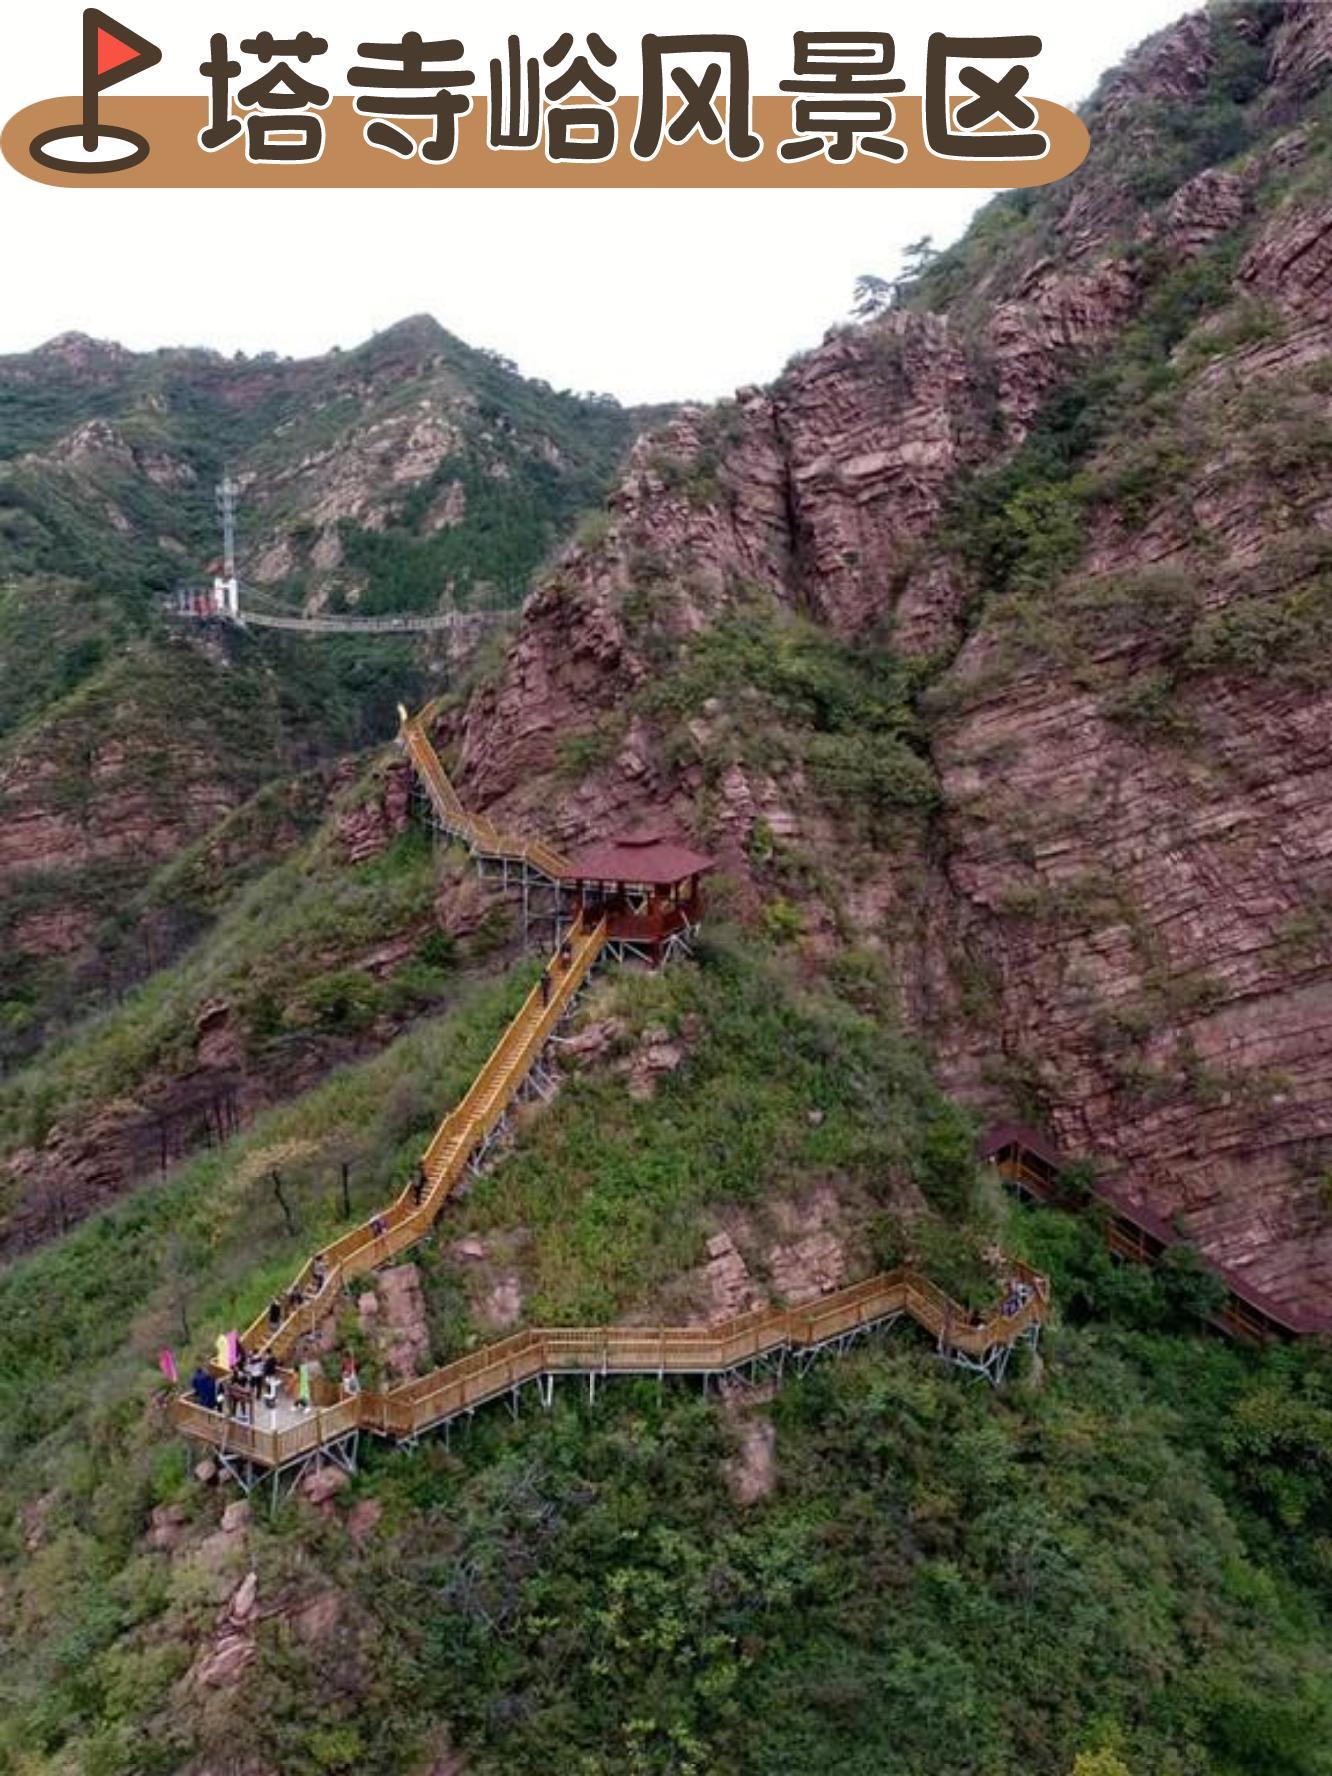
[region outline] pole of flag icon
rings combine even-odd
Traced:
[[[117,22],[98,8],[88,7],[83,14],[82,92],[82,121],[44,131],[31,142],[30,153],[39,164],[61,171],[93,174],[124,171],[142,162],[150,152],[147,140],[136,132],[104,123],[100,116],[100,95],[107,89],[161,62],[161,50],[134,30]]]

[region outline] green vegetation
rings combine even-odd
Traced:
[[[1167,428],[1177,412],[1179,371],[1171,355],[1201,321],[1229,302],[1241,238],[1227,235],[1218,245],[1181,266],[1151,245],[1135,247],[1130,256],[1149,291],[1135,319],[1118,334],[1113,348],[1072,375],[1047,402],[1019,450],[1001,464],[965,481],[954,496],[944,535],[985,594],[1043,594],[1058,585],[1083,556],[1089,515],[1101,504],[1146,516],[1142,503],[1167,493],[1171,449],[1180,447]],[[1112,439],[1107,460],[1092,459]]]
[[[9,940],[0,961],[0,1066],[10,1067],[71,1019],[131,985],[204,932],[231,890],[300,841],[322,815],[327,782],[303,769],[313,760],[381,739],[394,723],[397,697],[422,679],[403,644],[390,637],[359,658],[334,642],[257,644],[236,636],[221,657],[200,652],[184,638],[150,631],[110,648],[84,630],[90,669],[73,683],[49,618],[76,609],[77,591],[47,601],[23,587],[0,599],[0,629],[9,613],[15,632],[32,635],[31,672],[15,701],[18,720],[8,734],[0,732],[0,765],[15,812],[35,811],[39,830],[59,822],[48,856],[7,876],[0,931]],[[28,954],[21,939],[26,919],[45,914],[73,918],[85,938],[69,956]],[[56,681],[43,678],[41,660],[58,662]],[[28,663],[20,651],[14,676]]]
[[[212,485],[226,466],[243,478],[241,561],[280,542],[296,562],[309,561],[324,465],[345,452],[348,477],[379,497],[384,464],[364,451],[364,437],[423,433],[421,480],[395,486],[377,527],[343,524],[344,565],[318,588],[336,610],[356,590],[364,612],[432,610],[444,602],[517,604],[539,563],[601,496],[639,416],[604,398],[556,391],[418,318],[375,338],[359,351],[298,363],[174,351],[138,356],[88,342],[4,362],[0,376],[0,772],[6,806],[51,839],[30,870],[8,874],[0,925],[0,1071],[13,1070],[51,1037],[201,940],[226,896],[308,833],[311,822],[297,780],[328,758],[378,743],[395,728],[398,701],[415,704],[439,686],[432,644],[393,636],[307,640],[268,633],[199,633],[165,617],[161,595],[201,578],[218,544]],[[293,1022],[367,1029],[383,1006],[376,989],[296,1004]],[[271,595],[290,600],[317,589],[304,567]],[[435,511],[456,482],[459,510]]]
[[[874,836],[883,836],[897,819],[915,819],[935,805],[938,791],[913,703],[919,670],[887,651],[843,644],[815,625],[786,611],[760,587],[747,587],[735,609],[687,641],[638,700],[644,712],[669,729],[665,743],[678,757],[695,756],[713,782],[733,757],[770,774],[785,766],[802,768],[821,798]],[[702,749],[685,725],[700,718],[713,730]]]
[[[661,1082],[647,1110],[627,1095],[619,1075],[576,1075],[565,1088],[558,1115],[539,1121],[515,1157],[475,1187],[462,1223],[485,1232],[520,1226],[530,1232],[530,1312],[540,1322],[596,1323],[651,1300],[701,1254],[701,1214],[713,1204],[759,1210],[764,1201],[794,1193],[805,1178],[833,1177],[852,1194],[885,1192],[894,1176],[919,1173],[926,1198],[952,1210],[974,1201],[974,1167],[960,1180],[949,1169],[950,1158],[970,1150],[971,1125],[936,1094],[916,1050],[888,1024],[882,1005],[871,1015],[828,989],[800,988],[786,964],[758,962],[742,943],[713,934],[703,968],[618,980],[604,990],[633,1030],[664,1029],[690,1050],[687,1068]]]
[[[0,1149],[31,1143],[61,1115],[90,1110],[145,1084],[154,1071],[190,1069],[199,1009],[211,1000],[226,1004],[251,1061],[270,1073],[307,1056],[310,1037],[357,1034],[382,1017],[397,1024],[438,1003],[449,992],[453,951],[441,952],[431,910],[436,881],[429,839],[421,829],[411,829],[384,856],[354,868],[342,862],[329,830],[234,894],[208,933],[175,964],[159,968],[118,1005],[76,1027],[63,1042],[49,1045],[39,1062],[0,1085]],[[416,953],[369,973],[365,961],[378,945],[417,933]]]
[[[952,1287],[993,1290],[978,1250],[996,1235],[1052,1272],[1064,1325],[1001,1395],[941,1368],[914,1334],[786,1384],[772,1403],[717,1408],[688,1389],[623,1383],[589,1407],[570,1389],[549,1414],[482,1416],[452,1450],[372,1451],[351,1497],[383,1512],[367,1538],[289,1504],[241,1543],[209,1541],[222,1501],[187,1482],[155,1407],[154,1350],[243,1319],[338,1220],[337,1163],[350,1155],[357,1213],[404,1175],[430,1118],[460,1091],[524,987],[525,974],[430,1024],[0,1277],[0,1497],[4,1504],[0,1572],[15,1606],[2,1632],[0,1766],[19,1771],[169,1772],[198,1754],[264,1758],[287,1773],[415,1770],[446,1734],[482,1776],[565,1770],[770,1774],[841,1768],[891,1776],[1150,1771],[1176,1776],[1327,1776],[1332,1679],[1324,1612],[1332,1517],[1332,1367],[1311,1348],[1257,1356],[1199,1334],[1211,1280],[1184,1256],[1158,1273],[1112,1265],[1093,1216],[1005,1209],[978,1190],[967,1130],[900,1035],[828,986],[812,989],[728,939],[696,971],[608,981],[587,1014],[622,1016],[630,1048],[648,1027],[685,1037],[689,1059],[640,1105],[613,1069],[578,1075],[449,1221],[453,1235],[526,1227],[523,1266],[532,1318],[662,1313],[718,1213],[762,1219],[813,1181],[835,1180],[844,1237],[863,1265],[912,1253]],[[231,1588],[253,1566],[264,1612],[244,1682],[196,1707],[177,1688]],[[442,1241],[424,1256],[441,1358],[478,1336],[463,1272]],[[742,1420],[771,1416],[777,1489],[739,1509],[724,1478]],[[177,1505],[182,1548],[171,1558],[144,1549],[148,1511]],[[280,1167],[301,1228],[288,1237],[267,1179]],[[333,1628],[306,1630],[299,1609],[333,1593]],[[900,1182],[910,1177],[941,1212],[902,1214]]]
[[[1038,189],[1007,192],[984,208],[958,244],[940,253],[923,255],[899,288],[898,299],[913,308],[949,311],[965,322],[976,318],[983,303],[1014,296],[1032,265],[1062,248],[1059,227],[1071,202],[1090,185],[1095,188],[1100,210],[1121,228],[1126,246],[1136,237],[1142,211],[1158,209],[1197,172],[1241,157],[1289,126],[1263,105],[1273,32],[1283,19],[1281,0],[1213,0],[1208,8],[1212,43],[1204,91],[1168,100],[1132,84],[1127,69],[1108,74],[1083,110],[1093,143],[1086,167],[1077,180]],[[1113,103],[1112,126],[1106,110]]]
[[[537,568],[592,500],[601,495],[614,455],[612,448],[575,473],[544,457],[508,444],[487,454],[448,457],[406,497],[398,524],[386,531],[364,529],[348,521],[342,527],[346,564],[368,583],[355,608],[365,614],[430,611],[446,603],[462,606],[520,602]],[[431,524],[429,514],[440,499],[455,497],[462,515],[458,523]]]
[[[724,1227],[766,1294],[831,1237],[851,1276],[910,1260],[970,1307],[992,1300],[1007,1251],[1052,1275],[1058,1323],[999,1395],[945,1368],[912,1329],[758,1398],[626,1382],[589,1407],[575,1389],[516,1423],[499,1411],[412,1453],[373,1446],[353,1487],[324,1514],[290,1501],[242,1533],[218,1533],[225,1493],[194,1484],[166,1425],[158,1351],[191,1360],[218,1327],[245,1323],[308,1255],[398,1189],[534,979],[535,963],[485,983],[469,967],[502,941],[500,910],[464,940],[438,928],[438,861],[414,829],[369,863],[347,866],[332,823],[378,786],[372,773],[324,808],[330,756],[376,743],[432,675],[424,647],[173,638],[155,602],[211,545],[210,481],[225,460],[256,475],[250,533],[290,542],[289,602],[314,590],[316,528],[305,468],[338,456],[381,492],[393,469],[364,442],[404,418],[427,429],[430,472],[341,524],[342,564],[320,588],[367,611],[515,601],[561,538],[606,544],[605,480],[636,418],[597,398],[557,394],[419,320],[328,362],[230,364],[180,353],[0,378],[0,770],[14,808],[44,762],[43,809],[90,845],[8,882],[0,932],[0,1063],[38,1057],[0,1085],[0,1152],[194,1065],[201,1007],[229,1017],[244,1060],[276,1092],[341,1059],[323,1081],[0,1274],[0,1776],[157,1776],[202,1769],[421,1776],[455,1746],[476,1776],[1108,1776],[1332,1776],[1332,1357],[1316,1345],[1250,1352],[1209,1334],[1220,1285],[1186,1244],[1151,1271],[1112,1263],[1090,1192],[1078,1213],[1018,1210],[974,1163],[974,1130],[896,1021],[897,985],[837,901],[869,849],[901,844],[892,919],[911,920],[911,857],[948,865],[930,744],[943,661],[910,665],[877,636],[850,648],[757,586],[696,581],[616,524],[632,578],[620,613],[648,680],[558,755],[570,779],[609,767],[633,722],[696,790],[699,833],[723,829],[730,766],[838,823],[836,860],[759,817],[739,836],[768,896],[744,937],[717,920],[729,887],[716,881],[698,967],[600,978],[583,1014],[601,1033],[417,1254],[434,1362],[477,1347],[520,1302],[520,1322],[675,1321],[712,1310],[707,1240]],[[1332,573],[1315,498],[1332,461],[1326,370],[1247,387],[1227,360],[1280,334],[1273,309],[1234,290],[1248,225],[1187,261],[1141,224],[1202,165],[1252,152],[1292,119],[1259,99],[1275,6],[1219,9],[1204,93],[1185,104],[1124,96],[1090,169],[1096,219],[1120,232],[1135,317],[1056,391],[1021,445],[957,487],[942,542],[970,576],[990,674],[1049,665],[1142,743],[1206,746],[1205,676],[1322,686],[1332,662]],[[997,912],[1032,956],[1113,925],[1139,965],[1140,989],[1091,1025],[1126,1104],[1219,1103],[1257,1120],[1289,1081],[1209,1066],[1191,1040],[1153,1040],[1210,1009],[1227,990],[1206,972],[1173,974],[1128,886],[1099,870],[1040,886],[1038,841],[1067,811],[1005,807],[1003,739],[986,756],[985,810],[1023,870]],[[983,396],[993,379],[970,323],[1063,241],[1074,186],[1011,195],[986,209],[963,244],[863,298],[947,305]],[[1229,568],[1179,493],[1200,460],[1285,544]],[[655,472],[691,506],[722,504],[745,418],[728,404],[702,419],[692,459],[658,453]],[[246,1571],[259,1576],[253,1659],[233,1688],[190,1677]],[[1087,550],[1165,521],[1184,528],[1189,565],[1079,575]],[[982,1077],[1028,1115],[1061,1060],[1012,1030]],[[1000,996],[978,922],[947,957],[970,1017]],[[59,911],[86,922],[98,980],[21,936]],[[1276,935],[1288,958],[1315,968],[1332,922],[1314,894]],[[155,811],[154,840],[99,851],[106,807]],[[384,1352],[348,1299],[335,1331],[375,1381]],[[886,335],[865,345],[888,400],[902,354]],[[730,1490],[756,1450],[773,1472],[745,1505]],[[1328,1152],[1311,1142],[1299,1175],[1327,1200]],[[1320,124],[1301,189],[1328,177]],[[52,450],[91,418],[115,431]]]

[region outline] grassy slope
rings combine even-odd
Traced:
[[[302,774],[392,732],[397,699],[425,683],[421,669],[393,637],[360,660],[335,644],[264,643],[240,637],[218,657],[155,631],[105,653],[93,670],[0,741],[0,765],[10,768],[16,785],[33,779],[40,787],[23,800],[86,824],[103,853],[89,862],[78,856],[10,877],[0,909],[0,933],[33,912],[75,909],[93,914],[97,968],[79,958],[39,958],[9,944],[0,965],[0,1062],[12,1066],[79,1013],[144,975],[159,958],[143,936],[152,914],[190,914],[181,896],[166,904],[192,846],[245,847],[248,867],[225,872],[231,884],[278,861],[296,833],[308,832],[322,813],[314,786]],[[134,822],[149,822],[182,848],[163,863],[160,849],[124,842],[107,814],[112,807],[127,807]],[[204,894],[181,930],[195,937],[218,909]],[[99,761],[97,782],[90,781],[89,760]]]
[[[970,1184],[961,1121],[934,1092],[918,1057],[877,1015],[864,973],[810,989],[780,963],[726,939],[696,971],[605,984],[597,1011],[690,1033],[691,1058],[646,1107],[611,1073],[579,1075],[449,1221],[450,1233],[528,1227],[529,1312],[565,1319],[655,1311],[717,1217],[828,1180],[846,1196],[863,1265],[912,1247],[959,1287],[994,1230],[1052,1267],[1071,1323],[1051,1341],[1044,1366],[999,1396],[942,1369],[913,1339],[788,1385],[774,1405],[779,1490],[746,1512],[732,1506],[719,1470],[731,1447],[730,1419],[688,1392],[625,1385],[589,1411],[569,1392],[549,1417],[481,1420],[454,1452],[373,1453],[354,1491],[385,1513],[364,1545],[295,1505],[255,1529],[249,1548],[198,1550],[223,1501],[189,1484],[156,1409],[155,1348],[242,1319],[337,1220],[336,1163],[350,1154],[359,1213],[401,1179],[437,1109],[458,1095],[522,990],[524,977],[472,989],[457,1008],[0,1278],[0,1437],[6,1634],[0,1755],[14,1771],[168,1772],[197,1750],[258,1755],[286,1772],[415,1770],[444,1724],[472,1751],[476,1772],[801,1772],[836,1764],[854,1772],[1063,1775],[1080,1747],[1116,1746],[1135,1772],[1326,1772],[1332,1684],[1321,1606],[1332,1436],[1291,1446],[1309,1475],[1299,1499],[1269,1490],[1270,1443],[1224,1444],[1225,1423],[1267,1425],[1295,1396],[1315,1413],[1329,1382],[1306,1358],[1298,1375],[1188,1333],[1183,1299],[1103,1263],[1092,1231],[1065,1217],[1011,1215]],[[232,1585],[253,1564],[266,1608],[337,1588],[342,1616],[335,1643],[310,1643],[277,1616],[260,1627],[258,1661],[239,1691],[187,1703],[174,1687]],[[476,1337],[456,1268],[442,1244],[425,1259],[439,1358]],[[182,1502],[192,1551],[166,1561],[139,1540],[151,1505]],[[897,1211],[909,1178],[950,1217],[906,1226]],[[279,1163],[303,1225],[289,1240],[265,1174]],[[42,1545],[25,1552],[41,1499]]]
[[[224,910],[216,907],[216,882],[191,885],[191,853],[170,864],[148,891],[177,911],[193,903],[204,932],[176,963],[160,968],[112,1009],[78,1023],[64,1040],[51,1042],[38,1060],[0,1086],[0,1151],[41,1141],[43,1130],[142,1089],[153,1075],[191,1070],[198,1010],[208,1000],[227,1002],[248,1060],[259,1071],[281,1065],[286,1049],[319,1038],[364,1037],[385,1017],[396,1026],[449,997],[458,962],[481,957],[508,929],[502,907],[461,947],[438,930],[431,910],[438,878],[429,838],[417,828],[403,835],[380,857],[352,868],[341,859],[333,832],[325,825],[312,839],[250,883],[235,880]],[[406,938],[409,954],[391,967],[371,972],[364,963],[378,945]]]

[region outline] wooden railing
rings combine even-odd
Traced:
[[[1025,1265],[1012,1265],[1011,1274],[1022,1293],[983,1319],[965,1310],[925,1277],[905,1268],[876,1277],[805,1308],[759,1310],[712,1328],[554,1328],[526,1331],[394,1389],[336,1400],[324,1385],[316,1389],[309,1410],[281,1428],[241,1422],[185,1396],[173,1401],[173,1422],[188,1436],[251,1463],[277,1469],[361,1430],[395,1438],[410,1437],[533,1379],[564,1373],[720,1373],[783,1350],[805,1351],[898,1314],[907,1314],[931,1335],[945,1354],[981,1361],[1043,1323],[1048,1313],[1048,1283]],[[308,1260],[293,1286],[300,1305],[274,1326],[264,1313],[244,1333],[245,1351],[287,1358],[296,1342],[329,1312],[347,1280],[376,1268],[423,1238],[458,1185],[469,1162],[486,1144],[607,942],[607,921],[592,925],[580,917],[513,1019],[460,1104],[443,1119],[421,1160],[422,1182],[409,1184],[391,1205]],[[538,841],[516,841],[463,807],[426,733],[428,713],[404,719],[400,737],[442,823],[482,855],[528,861],[555,880],[564,869],[564,859]]]
[[[207,1409],[187,1397],[173,1400],[171,1417],[176,1428],[193,1441],[207,1444],[225,1454],[268,1468],[279,1469],[361,1429],[364,1411],[363,1397],[356,1396],[325,1407],[314,1406],[297,1420],[279,1431],[239,1422],[235,1418]]]
[[[508,860],[524,865],[553,882],[560,881],[567,871],[567,861],[557,850],[538,839],[525,839],[504,831],[484,816],[473,814],[464,807],[445,771],[426,730],[426,712],[418,716],[404,719],[400,734],[401,741],[442,826],[469,847],[473,854],[487,859]]]
[[[1128,1199],[1094,1174],[1071,1196],[1066,1183],[1067,1164],[1040,1134],[1006,1123],[988,1131],[980,1148],[1001,1175],[1023,1193],[1055,1206],[1076,1207],[1085,1187],[1104,1211],[1104,1238],[1111,1253],[1128,1261],[1153,1264],[1185,1236],[1146,1205]],[[1247,1279],[1202,1254],[1203,1260],[1224,1284],[1228,1298],[1209,1323],[1227,1335],[1257,1341],[1332,1334],[1332,1310],[1323,1305],[1288,1304],[1256,1291]]]
[[[329,1245],[306,1263],[288,1292],[300,1295],[300,1304],[274,1327],[264,1313],[243,1334],[244,1349],[286,1358],[299,1338],[328,1314],[346,1281],[377,1268],[424,1237],[457,1187],[472,1155],[490,1138],[564,1013],[590,973],[606,941],[605,921],[592,928],[577,924],[545,970],[548,993],[537,981],[459,1105],[444,1118],[422,1157],[425,1184],[418,1201],[414,1183],[409,1183],[390,1206]]]
[[[1008,1304],[982,1317],[970,1313],[923,1276],[906,1268],[884,1273],[804,1307],[759,1309],[712,1327],[541,1328],[520,1332],[425,1375],[381,1392],[369,1392],[310,1413],[290,1427],[275,1431],[242,1424],[184,1398],[173,1402],[173,1420],[185,1435],[266,1467],[279,1468],[355,1430],[397,1440],[410,1439],[538,1379],[560,1375],[720,1375],[785,1352],[799,1356],[898,1315],[907,1315],[933,1337],[945,1354],[960,1352],[979,1360],[997,1348],[1010,1347],[1049,1318],[1049,1282],[1027,1266],[1016,1262],[1009,1266],[1012,1283],[1023,1285],[1022,1300],[1015,1289]]]

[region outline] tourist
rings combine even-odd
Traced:
[[[226,1399],[231,1414],[237,1423],[247,1425],[251,1423],[251,1391],[247,1383],[243,1381],[233,1380],[226,1385]]]
[[[264,1403],[272,1413],[277,1407],[280,1389],[280,1380],[275,1362],[271,1370],[266,1369],[262,1379],[262,1394]]]
[[[311,1265],[311,1280],[314,1294],[322,1293],[327,1281],[327,1272],[325,1260],[323,1254],[317,1254],[313,1259]]]
[[[201,1363],[196,1369],[191,1380],[192,1391],[197,1401],[207,1410],[214,1411],[218,1410],[218,1390],[217,1383],[213,1376]]]
[[[420,1207],[426,1192],[428,1182],[423,1164],[418,1163],[412,1182],[412,1191],[414,1206],[418,1208]]]
[[[276,1297],[270,1302],[267,1313],[267,1321],[270,1331],[276,1331],[281,1325],[283,1316],[281,1300]]]
[[[387,1225],[382,1215],[377,1214],[370,1220],[370,1230],[375,1240],[383,1237],[387,1231]]]
[[[543,970],[540,981],[542,1004],[548,1007],[551,997],[551,982],[548,970]]]
[[[352,1398],[359,1394],[360,1388],[359,1378],[353,1356],[349,1353],[342,1358],[341,1381],[341,1392],[345,1398]]]
[[[571,967],[573,959],[573,949],[571,941],[567,936],[562,945],[560,953],[561,964],[566,971]]]

